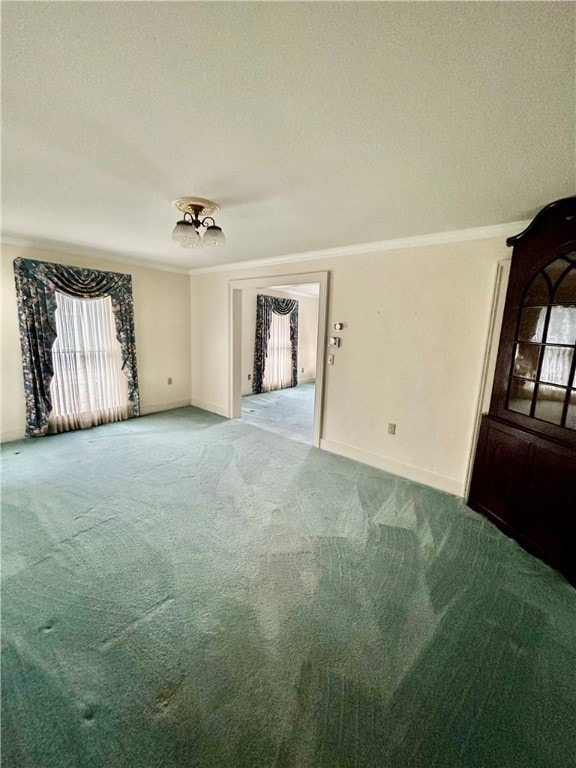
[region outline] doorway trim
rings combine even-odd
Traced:
[[[282,285],[319,283],[318,324],[316,355],[314,420],[313,446],[319,447],[322,434],[322,426],[324,391],[324,371],[329,271],[321,272],[295,273],[263,277],[229,280],[229,348],[230,352],[229,365],[229,395],[228,418],[241,418],[242,384],[242,293],[244,289],[264,289]]]
[[[499,260],[496,266],[494,281],[488,332],[485,345],[482,374],[476,409],[473,431],[473,436],[468,457],[468,461],[463,491],[463,499],[468,499],[482,415],[488,413],[492,391],[504,309],[511,265],[511,257]]]

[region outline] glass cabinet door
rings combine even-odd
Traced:
[[[575,379],[576,357],[576,253],[571,253],[553,261],[538,272],[525,291],[520,310],[514,346],[514,352],[508,386],[506,406],[508,410],[569,429],[576,429],[576,398]]]

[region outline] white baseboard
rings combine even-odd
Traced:
[[[298,379],[298,384],[303,384],[316,383],[315,375],[310,377],[304,377]],[[251,389],[242,392],[242,397],[254,395],[253,391]],[[288,390],[292,387],[287,387]]]
[[[349,458],[399,476],[437,489],[460,497],[464,496],[464,482],[448,477],[440,475],[418,467],[391,459],[350,446],[323,439],[320,442],[320,448],[327,451]]]
[[[230,417],[229,416],[228,409],[224,407],[205,401],[194,398],[192,398],[190,404],[203,410],[215,413],[226,418]]]
[[[146,415],[188,406],[192,404],[189,398],[185,399],[161,403],[149,404],[145,405],[141,403],[140,408],[140,415]]]

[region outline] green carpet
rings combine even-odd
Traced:
[[[512,768],[570,768],[576,754],[576,592],[558,574],[530,556],[456,498],[256,428],[189,408],[84,431],[3,445],[3,768]]]

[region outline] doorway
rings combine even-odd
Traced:
[[[320,442],[323,392],[323,374],[328,272],[286,275],[269,278],[230,281],[231,353],[229,391],[229,414],[231,418],[243,418],[248,423],[318,447]],[[274,389],[267,386],[264,391],[253,392],[255,331],[256,327],[256,298],[258,294],[298,302],[298,336],[297,381],[295,386]]]

